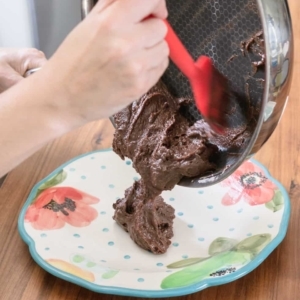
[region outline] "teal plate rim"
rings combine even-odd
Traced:
[[[112,151],[112,149],[105,149],[103,150],[97,150],[80,155],[63,164],[35,185],[32,189],[19,215],[18,222],[18,230],[23,241],[28,244],[30,253],[35,262],[47,272],[59,278],[90,290],[97,293],[118,295],[121,296],[127,296],[149,298],[155,298],[176,297],[195,293],[209,287],[221,285],[234,281],[242,277],[251,272],[261,264],[275,249],[283,240],[285,238],[289,223],[291,207],[290,204],[290,199],[286,190],[280,182],[272,177],[268,169],[262,164],[253,158],[249,160],[263,169],[266,175],[281,191],[284,198],[284,210],[279,232],[275,238],[249,263],[235,272],[219,278],[209,278],[192,285],[185,287],[166,290],[142,290],[117,287],[113,287],[102,285],[98,285],[84,280],[73,275],[57,269],[46,262],[35,250],[35,242],[27,233],[24,226],[24,219],[26,211],[33,197],[36,193],[39,186],[57,173],[57,172],[71,163],[81,158],[95,153]]]

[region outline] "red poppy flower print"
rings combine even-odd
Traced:
[[[242,200],[246,201],[251,206],[264,204],[271,201],[275,194],[276,185],[265,176],[263,170],[256,165],[249,161],[246,162],[228,178],[222,182],[222,186],[229,187],[229,191],[224,195],[222,200],[222,204],[228,206],[233,205],[237,203]]]
[[[98,203],[99,199],[95,197],[71,187],[53,187],[44,190],[28,208],[25,217],[25,222],[30,222],[33,227],[38,230],[49,230],[62,228],[67,223],[75,227],[81,227],[88,226],[91,222],[97,218],[98,214],[96,210],[89,205]]]

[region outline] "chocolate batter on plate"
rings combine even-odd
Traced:
[[[171,96],[164,84],[160,82],[140,99],[134,102],[125,109],[114,116],[114,120],[116,127],[113,144],[113,149],[121,158],[128,157],[133,161],[133,166],[141,176],[141,180],[134,183],[132,187],[126,190],[124,198],[118,200],[113,206],[115,210],[114,219],[127,232],[137,245],[155,254],[161,254],[166,252],[173,236],[173,228],[174,210],[170,205],[166,204],[160,194],[165,190],[171,190],[184,176],[193,177],[213,171],[217,169],[216,158],[223,148],[241,146],[241,139],[245,142],[245,128],[241,128],[225,136],[217,136],[202,119],[192,124],[181,113],[185,106],[189,104],[192,99],[182,99]]]

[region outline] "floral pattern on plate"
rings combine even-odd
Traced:
[[[179,261],[167,266],[168,268],[173,269],[183,269],[166,277],[161,284],[161,288],[165,289],[183,287],[195,284],[206,278],[210,277],[223,276],[236,271],[236,269],[251,262],[256,256],[271,240],[271,234],[260,234],[255,236],[249,237],[240,242],[236,240],[227,238],[218,238],[211,243],[208,252],[210,256],[203,258],[201,257],[186,259]]]
[[[222,182],[222,186],[228,187],[229,189],[227,193],[223,197],[221,202],[225,205],[233,205],[237,203],[242,200],[246,202],[250,205],[257,205],[264,204],[270,202],[273,198],[275,194],[276,186],[272,181],[267,178],[262,169],[258,166],[249,161],[247,161],[237,170],[229,177]]]
[[[98,217],[98,213],[91,205],[99,202],[99,199],[77,189],[70,187],[52,187],[44,190],[34,200],[27,209],[25,217],[25,222],[29,222],[36,230],[49,230],[62,228],[67,223],[72,226],[77,227],[82,227],[87,226]]]
[[[174,235],[171,246],[166,254],[157,256],[139,248],[119,226],[112,220],[113,210],[112,205],[139,176],[132,167],[131,160],[122,160],[110,150],[91,153],[78,157],[59,168],[33,188],[19,216],[19,230],[22,237],[29,246],[32,256],[41,267],[56,276],[97,292],[143,297],[170,297],[192,293],[213,285],[223,284],[235,280],[256,268],[278,245],[283,239],[287,230],[290,212],[290,205],[288,196],[281,184],[271,177],[265,168],[253,160],[245,162],[241,167],[222,183],[202,189],[191,189],[177,186],[171,191],[164,191],[164,200],[175,208]]]

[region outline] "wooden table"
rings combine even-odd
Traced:
[[[128,300],[133,298],[97,294],[57,278],[47,273],[34,262],[29,253],[27,245],[21,240],[17,228],[17,221],[19,213],[33,185],[63,163],[72,158],[82,153],[97,149],[106,148],[111,145],[113,129],[108,119],[90,124],[55,141],[37,153],[9,174],[0,186],[0,300],[46,300],[75,299],[82,300],[101,299]],[[292,205],[292,211],[289,229],[286,237],[282,244],[254,271],[242,278],[232,283],[217,287],[210,288],[193,295],[177,298],[189,300],[215,300],[226,299],[235,300],[239,299],[256,300],[291,300],[300,298],[300,236],[300,165],[300,95],[298,90],[300,83],[300,57],[297,52],[300,45],[300,0],[289,0],[293,18],[296,47],[294,78],[290,96],[290,101],[283,118],[275,133],[264,147],[255,157],[268,167],[274,177],[281,181],[290,194]]]

